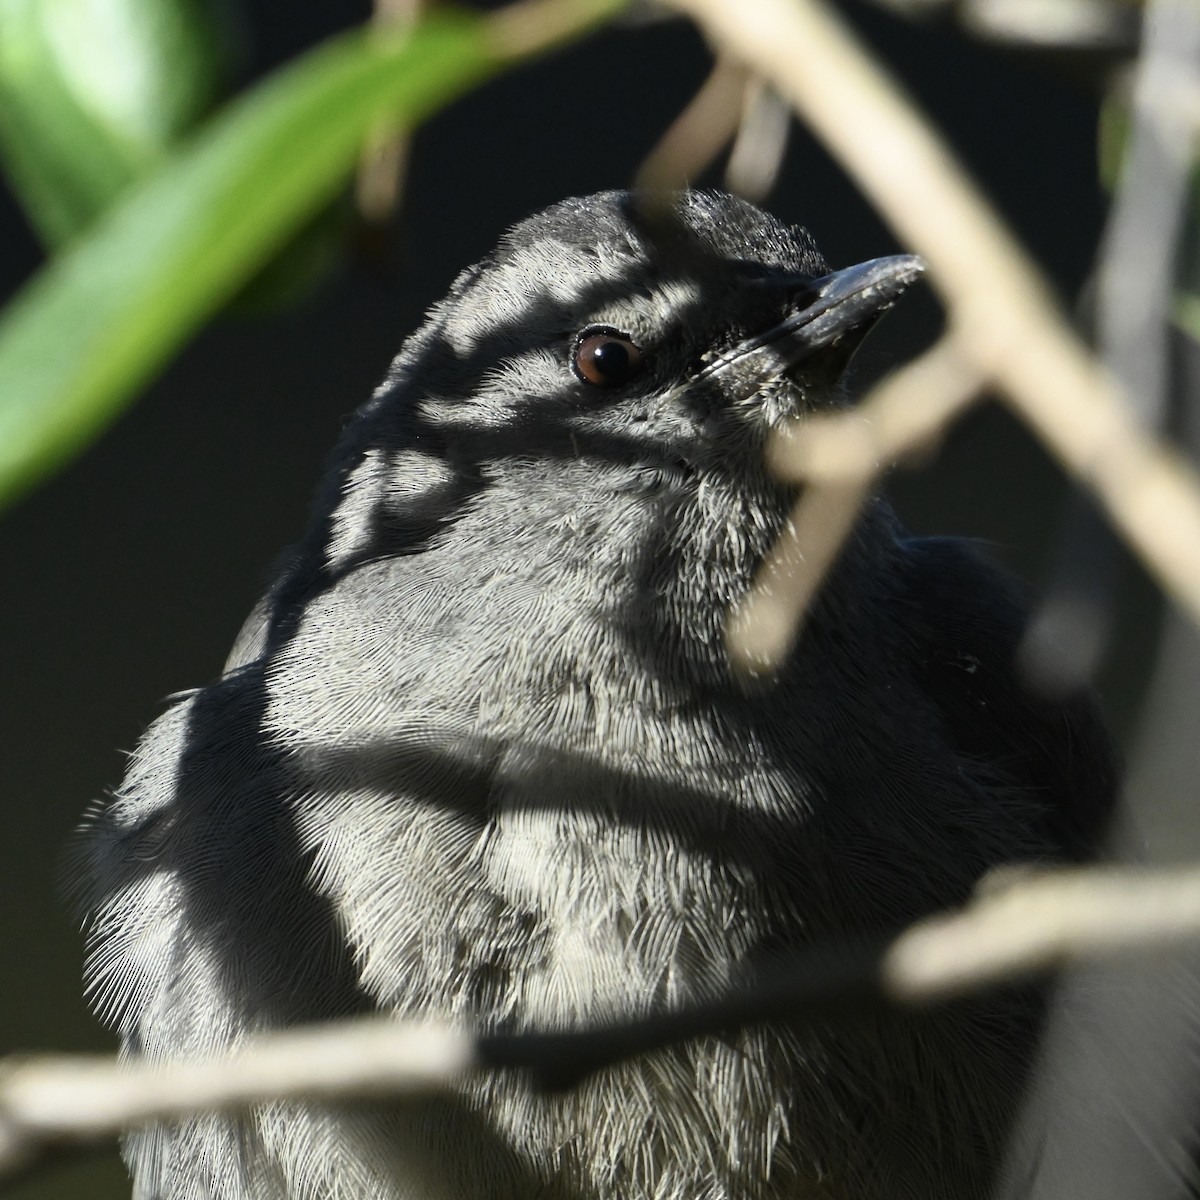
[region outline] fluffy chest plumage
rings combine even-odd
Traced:
[[[295,788],[297,821],[323,891],[330,897],[358,954],[368,989],[400,1011],[447,1011],[510,1026],[561,1027],[703,996],[725,983],[780,914],[780,897],[767,895],[755,869],[755,810],[787,803],[792,811],[764,815],[797,819],[806,805],[805,787],[774,763],[751,729],[643,674],[604,624],[583,630],[581,617],[562,642],[513,639],[496,660],[456,658],[452,642],[432,655],[372,638],[362,624],[347,638],[331,597],[328,613],[314,605],[294,656],[283,655],[272,673],[265,723],[273,742],[286,748]],[[587,669],[555,651],[559,645],[588,646]],[[311,669],[329,655],[338,657],[338,671]],[[329,685],[334,678],[348,681],[342,694]],[[420,705],[409,699],[419,680]]]
[[[360,637],[364,658],[349,675],[378,693],[370,705],[326,695],[302,730],[283,724],[312,680],[282,663],[272,678],[266,718],[273,740],[288,742],[296,786],[296,825],[320,891],[330,899],[357,958],[362,982],[379,1003],[400,1013],[450,1015],[483,1027],[561,1029],[672,1007],[713,995],[738,976],[763,942],[797,920],[766,860],[780,849],[768,843],[780,820],[801,827],[805,788],[776,768],[752,732],[722,717],[722,710],[641,683],[626,657],[621,675],[586,673],[518,647],[485,678],[452,658],[441,663],[421,707],[377,698],[404,694]],[[468,1109],[485,1115],[516,1157],[491,1169],[535,1178],[541,1195],[730,1196],[772,1163],[783,1188],[796,1171],[786,1144],[800,1093],[793,1078],[796,1051],[785,1033],[754,1029],[726,1044],[708,1039],[612,1070],[567,1096],[539,1097],[511,1078],[477,1082],[463,1096]],[[474,1145],[473,1121],[454,1116],[455,1140]],[[592,629],[592,664],[608,634]],[[786,796],[793,812],[768,812]],[[513,1182],[512,1195],[525,1194],[530,1184]]]

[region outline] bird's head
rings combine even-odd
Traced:
[[[387,380],[349,432],[328,561],[335,564],[407,552],[403,539],[435,537],[471,505],[491,513],[480,526],[503,555],[529,553],[634,580],[661,595],[682,578],[693,581],[691,600],[720,605],[734,599],[787,515],[791,491],[768,477],[762,462],[767,432],[786,418],[841,402],[840,375],[864,333],[922,270],[917,258],[896,255],[831,273],[809,235],[730,195],[690,191],[666,213],[645,212],[632,194],[612,192],[560,203],[513,227],[490,257],[464,272],[398,357]]]
[[[422,336],[397,360],[392,383],[420,380],[421,412],[440,429],[487,436],[494,461],[506,454],[560,454],[620,464],[630,473],[758,469],[765,432],[784,418],[839,402],[841,373],[865,332],[922,270],[913,256],[892,256],[831,273],[806,230],[786,226],[743,200],[720,193],[688,192],[666,214],[643,213],[631,194],[615,192],[560,203],[512,228],[492,256],[462,275]]]

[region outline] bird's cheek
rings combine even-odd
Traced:
[[[650,498],[686,489],[694,478],[695,469],[691,461],[682,456],[672,456],[657,462],[638,465],[615,486],[614,491],[619,494],[645,498]]]
[[[667,482],[663,472],[651,467],[638,467],[614,486],[614,492],[619,495],[649,498],[659,494]]]
[[[743,435],[764,442],[768,433],[785,421],[799,417],[813,407],[812,398],[792,380],[776,376],[764,377],[747,374],[743,386],[731,396],[730,411],[736,418]]]

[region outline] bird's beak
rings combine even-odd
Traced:
[[[773,369],[788,371],[822,350],[822,366],[839,375],[873,324],[924,271],[922,259],[912,255],[899,255],[873,259],[817,278],[793,275],[766,276],[747,285],[779,297],[781,304],[791,310],[783,321],[744,341],[719,359],[709,363],[701,375],[709,375],[768,347]]]
[[[792,293],[792,311],[786,319],[744,344],[744,350],[769,345],[787,369],[795,366],[820,350],[835,349],[836,369],[840,374],[874,323],[900,298],[900,294],[925,270],[925,264],[914,254],[894,254],[887,258],[877,258],[808,281],[794,277],[763,281],[768,288]]]
[[[843,342],[846,360],[875,322],[924,271],[923,261],[914,255],[898,255],[874,259],[806,282],[793,301],[793,311],[784,321],[755,339],[760,344],[770,344],[790,368],[818,351]],[[779,287],[781,281],[773,281],[772,286]]]

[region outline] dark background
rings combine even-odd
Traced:
[[[148,393],[83,458],[0,518],[0,622],[4,688],[0,870],[0,1050],[109,1048],[80,998],[80,941],[56,880],[60,850],[85,804],[119,781],[126,753],[169,692],[212,679],[281,546],[299,533],[320,462],[346,417],[371,392],[407,332],[460,268],[487,251],[505,226],[563,196],[627,184],[638,161],[705,76],[709,60],[701,39],[683,23],[613,31],[488,86],[438,117],[416,139],[397,271],[390,280],[349,264],[298,309],[262,320],[223,318],[194,341]],[[1088,273],[1104,211],[1095,176],[1096,97],[1049,66],[967,42],[952,31],[905,26],[870,9],[847,11],[943,129],[1070,305]],[[970,534],[992,542],[995,555],[1035,583],[1044,574],[1063,490],[1057,469],[1012,420],[990,405],[962,423],[934,463],[896,478],[893,489],[905,518],[920,531]],[[809,135],[796,129],[781,183],[768,205],[782,218],[810,226],[831,263],[838,266],[902,249]],[[247,0],[250,71],[266,70],[366,14],[366,4],[291,5],[280,0]],[[1134,577],[1124,587],[1128,607],[1104,693],[1118,727],[1127,729],[1149,643],[1146,584]],[[877,372],[931,339],[940,318],[926,293],[906,300],[869,342],[859,374]],[[59,1167],[14,1193],[27,1198],[128,1195],[122,1170],[113,1154]],[[0,196],[0,293],[9,296],[36,267],[40,255],[19,210]]]

